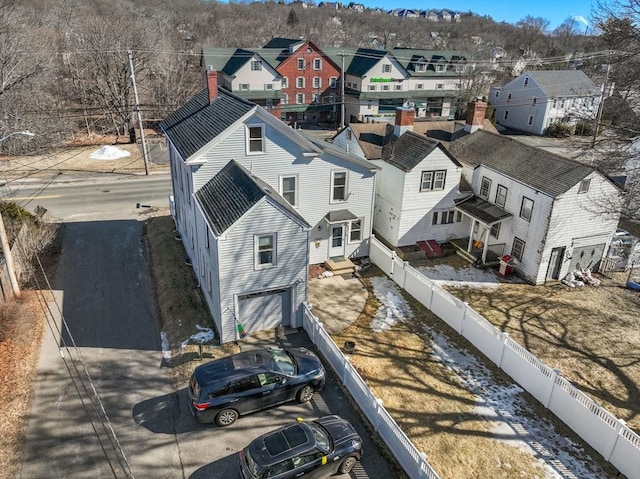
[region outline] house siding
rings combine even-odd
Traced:
[[[347,127],[334,138],[333,144],[337,147],[347,152],[355,155],[363,159],[366,159],[364,152],[357,141],[355,133],[348,127]],[[347,137],[347,131],[351,131],[351,138],[350,141]]]
[[[264,84],[271,84],[273,90],[281,90],[281,81],[277,72],[264,62],[260,58],[256,56],[243,65],[235,74],[231,82],[231,90],[241,94],[240,84],[249,84],[249,91],[267,91]],[[252,61],[260,61],[262,64],[262,70],[256,71],[251,71],[251,65]]]
[[[291,304],[292,326],[301,326],[302,303],[306,300],[305,289],[307,274],[307,256],[308,234],[301,226],[268,201],[262,200],[259,204],[238,221],[218,242],[219,250],[219,277],[221,322],[222,326],[221,333],[223,342],[235,340],[237,331],[235,318],[239,316],[237,299],[239,295],[274,289],[291,289]],[[262,269],[255,269],[254,242],[254,235],[276,233],[276,266]]]
[[[570,265],[576,263],[571,261],[575,248],[605,244],[604,252],[607,251],[611,236],[617,226],[620,216],[618,212],[610,211],[603,211],[603,204],[608,203],[602,198],[615,198],[619,196],[618,190],[605,178],[595,171],[587,178],[591,180],[588,193],[579,194],[579,183],[562,195],[556,198],[549,223],[548,233],[542,256],[540,269],[536,278],[536,284],[544,283],[549,265],[549,261],[553,248],[560,247],[566,247],[565,257],[560,270],[560,278],[564,277],[569,271]],[[579,264],[584,268],[588,267],[588,262]]]
[[[298,202],[297,211],[313,228],[309,246],[311,264],[321,263],[329,258],[329,230],[323,218],[330,211],[347,209],[357,217],[364,219],[362,241],[355,243],[347,243],[345,247],[345,256],[359,257],[368,255],[368,247],[371,230],[371,207],[374,185],[374,174],[365,168],[356,166],[349,161],[326,154],[313,158],[303,157],[300,147],[294,142],[269,125],[265,124],[266,154],[246,156],[245,145],[245,127],[240,126],[215,147],[208,150],[203,156],[206,161],[198,170],[194,178],[194,187],[196,191],[221,169],[233,158],[258,177],[270,185],[276,191],[280,192],[280,178],[284,175],[298,175]],[[330,202],[332,173],[335,169],[348,171],[348,200],[339,202]],[[253,118],[247,121],[248,124],[261,123],[258,119]]]

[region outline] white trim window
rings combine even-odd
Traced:
[[[262,69],[262,65],[261,61],[257,60],[252,60],[251,63],[251,71],[261,71]]]
[[[303,77],[296,77],[296,88],[305,88],[305,78]]]
[[[495,204],[500,207],[504,208],[506,204],[506,200],[508,191],[508,189],[502,185],[498,185],[497,188],[495,200]]]
[[[443,90],[444,88],[444,84],[442,83],[437,83],[436,85],[436,89],[439,90]]]
[[[512,246],[511,255],[519,261],[522,261],[523,256],[526,243],[517,237],[514,237],[513,245]]]
[[[331,203],[345,201],[347,198],[348,173],[345,169],[340,171],[333,171],[331,178]]]
[[[298,58],[297,61],[297,69],[300,70],[304,70],[305,66],[305,60],[302,58]]]
[[[254,238],[254,246],[255,268],[258,269],[267,268],[276,266],[276,233],[269,233],[271,234],[255,235]]]
[[[248,83],[240,83],[239,86],[239,90],[244,91],[249,91],[250,89],[250,84]]]
[[[422,83],[417,83],[416,85],[416,89],[422,90],[423,88],[424,90],[424,84]]]
[[[439,65],[436,65],[436,72],[445,72],[446,70],[446,66],[441,64],[437,64]]]
[[[497,239],[499,238],[501,223],[497,223],[493,225],[492,224],[490,231],[490,235]]]
[[[534,205],[534,201],[528,198],[523,196],[521,206],[520,213],[520,217],[530,222],[532,217],[532,213]]]
[[[288,77],[282,77],[282,88],[288,88],[289,84],[288,81]]]
[[[272,83],[265,83],[264,86],[264,90],[269,91],[270,91],[274,89]]]
[[[298,179],[297,175],[289,175],[285,176],[280,176],[280,190],[282,197],[294,207],[298,206],[297,196],[297,191]]]
[[[321,88],[322,83],[321,79],[322,81],[321,77],[313,77],[313,88]]]
[[[382,73],[391,73],[391,64],[383,64],[382,67]]]
[[[296,104],[304,104],[305,102],[305,94],[301,93],[297,93],[299,94],[296,94]]]
[[[337,77],[330,77],[329,80],[329,87],[332,88],[336,88],[337,82]],[[357,87],[355,83],[354,84],[354,88],[356,88]]]
[[[368,91],[376,91],[376,85],[368,85]]]
[[[446,176],[446,170],[437,170],[433,171],[423,171],[421,177],[420,191],[443,190],[445,186]]]
[[[313,70],[321,70],[322,68],[322,60],[319,58],[315,58],[313,61]]]
[[[363,237],[363,232],[364,218],[358,218],[349,222],[349,243],[361,242]]]
[[[285,93],[285,94],[282,95],[281,102],[284,105],[288,104],[288,101],[289,95]]]
[[[586,193],[589,191],[591,179],[584,179],[586,180],[582,180],[579,187],[578,194],[581,194]]]
[[[248,155],[255,154],[260,154],[265,153],[265,125],[246,125],[246,150]]]
[[[482,177],[480,190],[479,194],[480,198],[487,200],[489,199],[489,197],[491,189],[491,183],[492,183],[491,179],[490,179],[486,177]]]

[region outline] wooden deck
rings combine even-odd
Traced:
[[[450,240],[450,244],[456,249],[456,253],[470,262],[475,263],[482,254],[482,249],[478,248],[472,247],[471,252],[467,252],[469,240],[467,236],[466,238],[462,238]],[[488,266],[498,264],[500,258],[504,253],[504,244],[497,244],[495,245],[488,245],[486,260],[484,264]]]

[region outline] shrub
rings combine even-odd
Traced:
[[[562,138],[571,136],[573,132],[573,128],[567,123],[562,123],[558,122],[560,123],[555,123],[546,128],[545,134],[548,136],[559,138]]]
[[[574,134],[580,136],[592,136],[594,131],[594,123],[591,121],[582,120],[577,123],[575,127]]]

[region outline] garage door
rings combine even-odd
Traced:
[[[276,328],[277,326],[290,324],[290,304],[289,291],[286,289],[278,289],[252,294],[239,296],[239,320],[246,332],[253,332]]]
[[[592,271],[596,271],[600,261],[603,255],[605,244],[596,244],[598,245],[587,246],[575,248],[573,249],[569,271],[573,271],[580,268],[585,269],[590,268]]]

